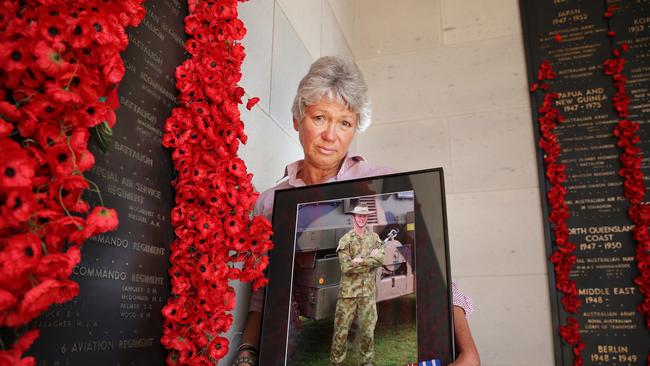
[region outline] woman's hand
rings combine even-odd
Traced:
[[[259,344],[260,337],[261,321],[262,319],[261,312],[257,311],[249,311],[244,330],[242,338],[242,345],[246,344],[250,345],[254,345]],[[257,356],[252,352],[246,349],[242,349],[240,346],[237,358],[233,365],[238,366],[252,366],[245,362],[241,362],[237,363],[240,357],[247,357],[253,360],[253,363],[257,363]]]
[[[448,366],[480,366],[480,360],[478,351],[472,337],[469,326],[465,317],[465,312],[460,306],[453,306],[455,339],[458,350],[458,356],[455,362],[452,363]]]
[[[255,366],[257,363],[258,353],[258,349],[253,343],[242,342],[238,349],[238,353],[237,358],[233,364],[233,366]]]
[[[467,354],[463,354],[461,353],[458,357],[453,363],[449,364],[449,366],[478,366],[480,365],[480,361],[478,358],[478,354],[476,354],[476,357],[471,356]]]
[[[254,366],[256,363],[256,355],[246,350],[242,350],[244,351],[239,352],[237,356],[237,358],[235,362],[240,361],[240,362],[233,364],[236,366]],[[250,362],[247,361],[250,360]]]

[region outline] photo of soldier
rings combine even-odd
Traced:
[[[371,212],[366,205],[361,204],[356,206],[352,212],[354,227],[339,240],[337,251],[341,269],[341,280],[334,321],[334,332],[332,340],[331,359],[332,365],[336,366],[341,365],[346,356],[348,335],[349,328],[355,316],[359,319],[359,329],[361,337],[360,346],[360,352],[363,366],[372,366],[374,357],[374,331],[377,320],[376,293],[376,271],[383,264],[384,254],[381,241],[377,234],[366,229],[367,220]]]
[[[332,365],[351,366],[368,365],[383,366],[405,364],[412,361],[417,354],[416,310],[414,246],[415,241],[414,191],[405,191],[370,196],[352,197],[326,201],[300,203],[297,208],[291,293],[292,303],[287,338],[287,366],[328,366]]]

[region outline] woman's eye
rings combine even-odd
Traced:
[[[318,124],[319,124],[325,121],[325,117],[321,115],[320,115],[313,117],[313,120]]]
[[[343,121],[343,126],[347,128],[348,127],[352,127],[352,124],[348,121]]]

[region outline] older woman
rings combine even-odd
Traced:
[[[256,204],[256,212],[271,218],[273,206],[274,191],[278,189],[380,175],[394,172],[394,170],[370,164],[360,156],[349,154],[349,148],[357,131],[362,132],[370,126],[370,110],[366,84],[358,67],[352,62],[334,57],[322,57],[313,63],[308,73],[300,82],[292,108],[293,125],[298,134],[304,153],[304,159],[294,162],[286,167],[284,180],[272,188],[262,193]],[[454,287],[453,292],[455,337],[458,353],[454,366],[462,366],[479,365],[479,357],[466,318],[472,310],[471,301]],[[252,295],[248,317],[235,366],[252,366],[256,363],[257,345],[259,344],[262,306],[262,290]]]

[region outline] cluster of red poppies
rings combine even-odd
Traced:
[[[637,268],[641,274],[634,281],[644,296],[644,300],[638,307],[638,311],[646,316],[646,326],[650,329],[650,235],[647,230],[650,223],[650,205],[643,202],[646,190],[641,164],[643,159],[641,149],[636,146],[640,141],[640,137],[637,133],[640,127],[639,123],[628,120],[630,98],[626,90],[627,77],[623,74],[625,63],[624,54],[628,51],[629,47],[625,42],[613,51],[613,58],[606,60],[603,65],[604,74],[611,76],[616,91],[615,95],[611,98],[613,107],[620,119],[613,132],[618,139],[617,145],[621,150],[619,159],[622,166],[618,173],[624,180],[624,195],[630,203],[628,214],[635,226],[632,231],[634,237],[637,242],[636,253]]]
[[[212,365],[228,353],[228,340],[221,336],[232,324],[231,312],[235,304],[235,292],[229,284],[230,280],[252,281],[254,290],[266,284],[263,271],[268,264],[268,257],[264,253],[272,247],[270,223],[263,217],[251,218],[250,212],[257,196],[251,183],[252,174],[247,173],[245,164],[237,155],[239,144],[247,142],[238,108],[245,91],[237,85],[241,77],[241,66],[245,55],[243,46],[239,43],[246,31],[242,22],[237,16],[237,0],[190,2],[190,12],[185,21],[185,31],[192,37],[186,42],[185,49],[192,56],[176,69],[176,79],[180,103],[166,122],[162,145],[173,149],[172,157],[177,176],[173,183],[176,192],[175,203],[171,217],[176,237],[170,249],[172,296],[163,310],[164,328],[163,345],[169,349],[168,364],[198,365]],[[252,98],[246,105],[250,109],[260,99]]]
[[[557,93],[550,92],[550,86],[548,82],[557,76],[549,61],[543,61],[538,70],[538,82],[531,85],[531,91],[543,90],[543,100],[538,110],[541,135],[539,145],[544,152],[544,161],[546,177],[551,186],[547,193],[547,197],[550,208],[549,216],[555,240],[556,248],[550,259],[554,265],[556,288],[563,293],[561,301],[564,310],[574,315],[582,304],[582,300],[578,296],[576,282],[568,277],[577,259],[573,253],[577,246],[570,242],[567,221],[569,214],[568,206],[565,201],[566,189],[563,185],[566,179],[566,165],[557,162],[562,149],[553,130],[565,120],[554,105],[554,101],[559,97]],[[573,316],[568,316],[566,325],[560,326],[559,332],[564,341],[573,346],[574,360],[574,365],[579,366],[583,364],[583,359],[581,353],[585,345],[581,340],[579,332],[579,324]]]
[[[115,90],[125,71],[119,52],[125,49],[128,40],[123,28],[137,25],[145,14],[140,0],[117,1],[113,2],[82,0],[73,2],[57,1],[29,1],[7,0],[0,3],[0,159],[0,294],[0,326],[19,327],[29,322],[54,303],[62,303],[75,297],[79,290],[78,284],[69,278],[73,268],[80,260],[80,247],[88,237],[117,228],[118,220],[114,210],[99,206],[93,208],[81,197],[90,184],[82,175],[94,165],[94,156],[88,151],[89,129],[100,128],[106,133],[115,122],[114,110],[105,101]],[[39,333],[33,330],[24,335],[10,350],[0,351],[0,364],[35,364],[34,357],[20,358]]]

